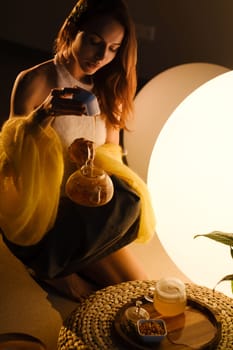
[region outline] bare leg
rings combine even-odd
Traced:
[[[139,262],[127,246],[98,261],[90,265],[82,271],[80,271],[80,275],[74,273],[64,277],[44,281],[53,287],[64,295],[76,301],[80,301],[98,289],[111,285],[132,280],[144,280],[148,279],[148,276],[143,269]],[[91,280],[94,284],[90,283]]]
[[[93,292],[97,290],[96,286],[95,286],[84,279],[75,273],[72,274],[64,277],[62,277],[49,280],[45,280],[45,283],[51,286],[56,290],[65,296],[75,301],[81,301],[85,298],[87,297]]]
[[[88,266],[82,273],[84,275],[91,279],[94,282],[103,287],[110,285],[132,280],[144,280],[148,279],[148,275],[128,247],[125,247],[121,249],[98,261]]]

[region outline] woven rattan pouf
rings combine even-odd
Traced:
[[[128,349],[115,343],[114,337],[112,337],[112,327],[116,314],[125,304],[130,302],[136,298],[140,298],[145,294],[149,287],[154,285],[156,281],[131,281],[108,287],[98,291],[82,302],[77,307],[66,320],[60,331],[58,341],[58,350],[94,349],[103,350],[117,349],[116,350]],[[204,304],[211,309],[221,323],[222,327],[221,335],[221,339],[216,350],[233,350],[233,299],[219,292],[214,292],[208,288],[187,283],[187,296]]]

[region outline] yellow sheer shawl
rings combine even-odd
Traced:
[[[53,128],[49,126],[44,129],[38,126],[34,126],[24,117],[8,119],[4,124],[0,134],[0,226],[8,240],[14,243],[25,246],[35,244],[40,241],[45,234],[54,224],[56,217],[64,168],[62,148],[59,138]],[[140,177],[127,166],[122,163],[122,151],[120,146],[110,144],[106,144],[97,148],[95,161],[96,165],[101,167],[110,174],[114,174],[127,182],[136,192],[140,196],[142,205],[140,224],[137,242],[147,242],[153,235],[155,231],[155,221],[149,193],[146,185]]]
[[[28,123],[26,118],[20,117],[7,120],[3,126],[0,136],[0,226],[7,238],[14,243],[21,245],[29,245],[37,243],[53,225],[56,218],[57,208],[59,200],[60,190],[60,186],[63,174],[63,161],[61,144],[54,130],[50,127],[43,129],[39,127],[35,127]]]
[[[116,175],[130,185],[133,190],[138,194],[141,199],[141,212],[139,230],[136,242],[144,243],[150,240],[155,232],[155,219],[154,212],[152,207],[150,195],[147,187],[145,183],[135,172],[122,162],[122,149],[120,146],[112,144],[104,144],[104,145],[96,149],[95,162],[96,165],[104,169],[107,173]]]

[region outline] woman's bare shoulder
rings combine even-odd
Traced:
[[[43,83],[43,82],[50,85],[56,85],[56,71],[53,59],[51,59],[51,60],[43,62],[37,65],[24,70],[19,73],[16,79],[16,84],[20,84],[24,86],[22,87],[27,87],[28,84],[34,84]]]
[[[50,60],[24,70],[19,73],[15,81],[12,92],[11,99],[11,115],[21,115],[27,113],[41,104],[48,95],[52,89],[56,87],[57,83],[57,79],[56,70],[53,60]]]

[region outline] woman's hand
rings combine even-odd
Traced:
[[[94,143],[91,141],[84,138],[76,138],[68,148],[69,158],[70,156],[71,161],[75,162],[77,167],[78,168],[79,168],[85,164],[87,160],[93,160],[94,158]]]
[[[86,110],[82,102],[78,101],[74,98],[77,93],[78,88],[64,88],[62,89],[55,89],[51,90],[51,92],[42,104],[33,112],[31,116],[33,121],[39,123],[43,125],[47,125],[51,119],[51,118],[64,115],[75,115],[79,116],[85,114]]]

